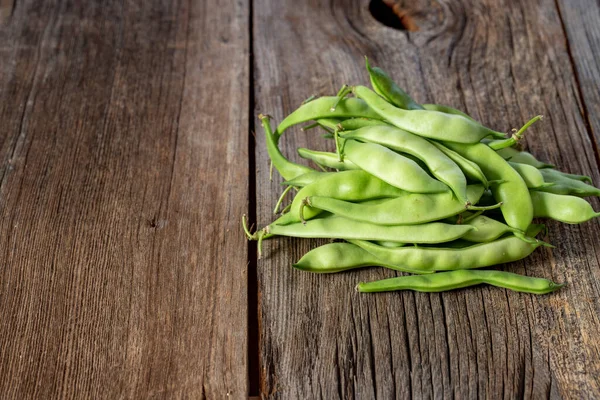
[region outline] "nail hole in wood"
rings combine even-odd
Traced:
[[[413,18],[409,14],[409,13],[393,0],[371,0],[369,4],[369,10],[372,16],[378,21],[384,25],[398,30],[407,31],[418,31],[418,27]]]

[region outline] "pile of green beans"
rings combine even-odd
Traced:
[[[241,222],[248,239],[258,241],[259,258],[262,253],[262,241],[278,236],[329,239],[333,242],[311,250],[293,265],[296,269],[318,273],[332,273],[370,266],[378,266],[412,274],[378,281],[358,284],[357,291],[364,292],[407,290],[437,292],[485,284],[527,293],[542,294],[553,292],[563,286],[550,280],[483,268],[523,259],[541,246],[554,247],[535,237],[545,229],[545,225],[533,223],[533,218],[546,218],[570,224],[582,223],[600,215],[583,197],[600,195],[600,190],[592,185],[591,177],[560,172],[554,165],[537,160],[533,155],[519,149],[519,141],[530,126],[543,118],[537,115],[509,136],[483,125],[464,113],[449,106],[417,103],[382,70],[371,66],[367,59],[366,66],[372,87],[344,85],[336,96],[311,97],[289,115],[273,131],[269,116],[259,115],[264,130],[267,150],[272,164],[284,179],[285,188],[273,212],[280,216],[264,228],[251,232],[244,215]],[[280,138],[290,127],[311,122],[302,131],[319,127],[325,131],[324,139],[334,151],[300,148],[297,153],[318,168],[292,162],[283,155],[279,147]],[[287,195],[295,192],[294,199],[285,207],[281,207]]]

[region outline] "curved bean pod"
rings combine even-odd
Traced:
[[[442,182],[449,186],[458,198],[465,203],[467,202],[466,195],[466,190],[467,186],[466,179],[459,166],[435,146],[425,139],[411,133],[395,127],[376,126],[372,126],[340,134],[343,139],[353,139],[378,144],[399,152],[407,153],[423,161],[431,173]]]
[[[499,150],[497,152],[503,159],[514,162],[523,164],[527,164],[535,167],[539,169],[546,168],[554,168],[554,165],[545,163],[537,160],[533,155],[525,151],[520,151],[511,147],[507,147]]]
[[[400,128],[421,136],[438,140],[462,143],[477,143],[486,136],[500,137],[504,138],[504,134],[487,128],[471,120],[458,115],[447,114],[434,111],[422,110],[412,110],[408,111],[393,106],[380,96],[366,87],[362,86],[356,86],[353,90],[356,96],[362,99],[376,112],[381,116],[381,118]]]
[[[490,242],[505,234],[510,233],[518,232],[518,230],[498,221],[483,215],[480,215],[468,220],[468,224],[477,228],[467,233],[462,239],[473,242]]]
[[[357,240],[349,240],[349,242],[357,245],[379,258],[384,259],[392,264],[427,271],[438,271],[480,268],[519,260],[526,257],[544,242],[531,243],[524,241],[514,235],[491,242],[481,243],[468,247],[459,249],[449,248],[413,247],[409,246],[397,248],[386,248],[367,241]]]
[[[311,168],[298,164],[292,162],[285,158],[278,147],[277,143],[271,130],[270,121],[270,117],[260,114],[259,116],[265,133],[266,145],[269,157],[273,165],[285,180],[290,180],[307,173],[317,172]]]
[[[478,123],[475,119],[471,117],[467,114],[457,109],[453,108],[449,106],[437,104],[423,104],[423,107],[425,110],[441,112],[447,114],[458,115]]]
[[[441,143],[433,141],[430,141],[430,143],[437,147],[437,148],[456,163],[461,169],[465,176],[473,180],[479,181],[484,184],[485,188],[489,188],[489,183],[487,179],[479,166],[475,163],[463,157],[459,154],[449,149]]]
[[[408,110],[421,110],[424,108],[419,104],[417,103],[388,76],[381,68],[375,67],[371,67],[367,58],[365,57],[366,68],[369,74],[371,83],[375,92],[382,96],[392,104],[400,108]]]
[[[443,183],[432,178],[417,164],[413,161],[380,145],[372,143],[362,143],[352,140],[347,140],[344,145],[344,153],[346,158],[351,161],[365,171],[400,189],[415,193],[436,193],[449,191],[449,188]]]
[[[553,183],[555,184],[553,186],[536,189],[537,190],[556,194],[573,195],[582,197],[589,196],[600,196],[600,189],[585,183],[581,180],[570,177],[569,175],[553,169],[542,169],[539,170],[545,181]]]
[[[338,155],[335,153],[325,152],[312,150],[304,148],[298,148],[298,153],[302,158],[306,159],[311,160],[317,164],[326,167],[336,169],[341,171],[350,170],[361,169],[350,160],[339,161]]]
[[[464,157],[478,164],[486,176],[490,180],[496,180],[500,182],[492,187],[492,192],[497,202],[502,202],[500,209],[508,225],[524,232],[533,220],[533,208],[528,188],[519,174],[501,157],[487,145],[480,143],[473,145],[469,145],[454,143],[446,143],[446,146],[457,152]]]
[[[424,223],[447,218],[465,211],[465,204],[454,197],[450,192],[434,194],[419,194],[404,192],[392,199],[376,204],[360,204],[322,196],[311,196],[306,201],[311,207],[323,210],[358,221],[362,221],[382,225],[403,225]],[[470,185],[467,189],[467,198],[475,205],[485,190],[482,185]]]
[[[286,223],[301,222],[302,220],[301,216],[306,220],[310,219],[322,212],[322,210],[311,207],[305,207],[306,204],[305,199],[311,196],[324,196],[342,200],[357,201],[399,196],[406,192],[393,186],[362,170],[351,170],[329,174],[304,187],[299,191],[294,199],[289,213],[284,215]]]
[[[310,220],[305,223],[299,223],[283,225],[272,224],[265,228],[265,233],[274,235],[307,238],[352,239],[398,242],[423,243],[441,243],[455,240],[474,230],[472,225],[455,225],[438,222],[414,225],[383,226],[365,222],[361,222],[334,215]]]
[[[317,273],[334,273],[359,268],[371,266],[380,266],[400,271],[414,273],[424,273],[423,271],[392,265],[387,263],[383,260],[377,258],[368,252],[353,244],[340,242],[328,244],[315,248],[304,255],[293,267],[305,271]]]
[[[517,171],[529,189],[530,188],[538,188],[542,189],[554,185],[551,183],[546,183],[543,175],[540,170],[530,165],[526,164],[517,163],[509,161],[510,166],[516,171]]]
[[[360,129],[365,127],[374,126],[391,126],[391,125],[381,120],[377,120],[361,118],[350,118],[340,122],[337,127],[343,131],[350,131]]]
[[[541,217],[550,218],[564,223],[573,224],[583,223],[593,218],[600,216],[600,212],[595,212],[592,207],[588,202],[581,198],[574,196],[556,194],[536,191],[531,191],[531,197],[533,204],[535,217]]]
[[[319,98],[304,104],[286,117],[279,125],[273,135],[276,143],[285,130],[294,125],[312,120],[318,120],[324,118],[342,118],[359,117],[373,119],[381,119],[381,117],[364,102],[360,99],[354,98],[346,98],[340,99],[336,96],[328,96]],[[333,112],[331,109],[335,104],[336,106]]]
[[[542,278],[529,277],[509,272],[490,270],[458,270],[454,271],[437,273],[429,275],[405,276],[358,284],[357,288],[358,292],[381,292],[403,290],[410,290],[422,292],[442,292],[482,284],[486,284],[515,291],[536,294],[545,294],[553,292],[565,286]]]

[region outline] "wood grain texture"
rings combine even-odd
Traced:
[[[482,287],[441,294],[394,293],[370,295],[354,293],[355,283],[394,276],[394,272],[376,269],[321,276],[293,270],[290,264],[322,242],[290,239],[265,242],[265,258],[259,261],[261,392],[266,398],[600,398],[600,264],[600,222],[594,221],[576,227],[549,222],[549,239],[557,249],[539,249],[528,259],[502,267],[507,270],[569,283],[566,288],[550,296],[525,295],[495,288]],[[553,1],[411,1],[411,16],[420,29],[412,34],[381,26],[368,12],[368,1],[303,2],[255,0],[254,27],[256,111],[271,114],[278,122],[311,94],[334,94],[342,84],[368,83],[362,60],[363,54],[388,71],[419,101],[447,104],[462,109],[493,128],[504,131],[521,125],[534,114],[544,114],[547,118],[528,133],[528,150],[566,171],[589,174],[598,185],[600,179],[593,146],[581,108],[590,99],[581,99],[558,9]],[[272,209],[281,190],[279,176],[269,183],[268,162],[261,131],[257,133],[257,219],[262,225],[272,221]],[[296,160],[295,147],[331,148],[317,133],[294,130],[285,133],[281,143],[286,153]]]
[[[246,2],[126,1],[19,1],[10,22],[0,29],[0,324],[0,399],[40,398],[247,398],[247,372],[246,243],[239,229],[239,218],[247,207],[249,61],[248,10]]]

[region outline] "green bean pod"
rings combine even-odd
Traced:
[[[446,146],[457,152],[464,157],[478,164],[488,179],[501,182],[492,186],[492,192],[496,201],[502,203],[500,209],[508,225],[524,232],[533,220],[533,207],[527,186],[521,177],[507,162],[488,146],[481,143],[470,145],[446,142]]]
[[[305,271],[316,273],[333,273],[371,266],[380,266],[400,271],[414,273],[428,273],[422,271],[389,264],[382,260],[377,258],[370,253],[353,244],[340,242],[327,244],[316,248],[306,253],[293,267]]]
[[[458,115],[447,114],[435,111],[421,110],[412,110],[408,111],[393,106],[380,96],[366,87],[362,86],[356,86],[353,90],[356,96],[364,100],[373,110],[379,114],[381,118],[394,125],[400,128],[418,135],[429,138],[443,141],[463,143],[477,143],[486,136],[500,137],[504,138],[504,134],[487,128],[471,120]]]
[[[517,171],[527,186],[527,187],[531,189],[541,188],[546,188],[554,185],[551,183],[546,183],[543,175],[540,170],[530,165],[526,164],[517,163],[509,161],[510,166],[516,171]]]
[[[365,58],[366,68],[369,74],[371,83],[375,92],[383,97],[397,107],[408,110],[422,110],[423,108],[420,104],[416,103],[412,98],[393,81],[390,76],[385,73],[381,68],[375,67],[371,67],[366,56]]]
[[[442,113],[454,115],[458,115],[473,121],[477,123],[477,121],[467,114],[457,109],[448,106],[437,104],[423,104],[423,107],[425,110],[441,112]]]
[[[539,170],[545,181],[553,183],[555,184],[553,186],[536,189],[537,190],[556,194],[573,195],[581,197],[590,196],[600,196],[600,189],[585,183],[581,180],[573,178],[569,175],[553,169],[542,169]]]
[[[450,192],[434,194],[420,194],[403,192],[392,199],[374,204],[359,204],[323,196],[311,196],[305,201],[313,208],[325,210],[337,215],[342,216],[358,221],[362,221],[382,225],[399,225],[418,224],[447,218],[465,211],[465,204],[454,197]],[[472,204],[476,204],[484,191],[483,185],[469,185],[467,189],[467,198]]]
[[[526,164],[530,165],[539,169],[546,168],[554,168],[555,166],[551,164],[546,163],[539,161],[531,154],[525,151],[520,151],[511,147],[507,147],[499,150],[496,152],[504,159],[513,162],[522,164]]]
[[[321,166],[336,169],[341,171],[361,169],[349,160],[339,161],[338,155],[336,153],[317,151],[304,148],[298,148],[298,153],[302,158],[310,160]]]
[[[310,184],[326,176],[329,176],[335,174],[335,172],[330,172],[316,171],[314,170],[309,172],[305,173],[294,178],[283,182],[282,185],[292,186],[294,187],[301,188]]]
[[[285,180],[291,180],[299,176],[309,173],[317,172],[311,168],[289,161],[281,152],[271,130],[270,121],[270,117],[261,114],[259,116],[265,133],[266,145],[269,157],[273,165]]]
[[[342,121],[337,125],[338,129],[342,131],[350,131],[359,129],[367,127],[378,126],[391,126],[391,125],[382,120],[378,120],[361,118],[350,118]]]
[[[423,161],[431,173],[438,179],[452,189],[458,199],[466,203],[466,190],[467,184],[465,176],[457,164],[436,147],[427,140],[411,133],[395,127],[375,126],[371,126],[352,131],[339,133],[343,139],[352,139],[381,145],[396,151],[406,153],[418,158]]]
[[[534,217],[550,218],[564,223],[573,224],[578,224],[588,221],[593,218],[600,216],[600,212],[595,212],[590,204],[584,199],[574,196],[556,194],[536,191],[532,191],[531,194],[534,210]]]
[[[490,242],[481,243],[461,249],[449,248],[417,247],[408,246],[397,248],[386,248],[367,241],[359,240],[349,240],[349,242],[357,245],[377,257],[395,265],[427,271],[438,271],[480,268],[519,260],[528,256],[544,242],[533,243],[524,241],[513,235]]]
[[[449,149],[441,143],[433,141],[429,141],[458,165],[466,177],[483,183],[486,189],[489,187],[489,183],[487,179],[479,166],[475,163],[463,157],[459,154]]]
[[[399,196],[406,192],[393,186],[362,170],[351,170],[329,174],[304,187],[299,191],[294,199],[289,213],[284,215],[285,219],[278,223],[288,223],[299,222],[310,219],[322,212],[320,208],[306,207],[306,203],[305,199],[314,196],[322,196],[349,201],[361,201],[365,200]]]
[[[508,233],[518,233],[518,230],[498,221],[483,215],[480,215],[468,220],[468,224],[475,227],[476,229],[468,232],[465,236],[461,237],[465,240],[472,242],[490,242]]]
[[[343,150],[346,158],[351,161],[365,171],[400,189],[415,193],[436,193],[449,191],[449,188],[443,183],[430,177],[417,163],[383,146],[372,143],[362,143],[352,140],[347,140],[344,145]]]
[[[546,171],[545,172],[549,171],[553,171],[554,173],[559,175],[565,178],[568,178],[580,181],[591,185],[593,183],[591,177],[583,175],[572,174],[563,172],[557,170],[545,169]]]
[[[442,243],[452,241],[462,237],[476,229],[470,225],[456,225],[436,222],[414,225],[383,226],[365,222],[361,222],[333,215],[322,218],[314,218],[304,223],[297,223],[284,225],[272,224],[265,228],[265,232],[272,235],[305,238],[354,239],[364,240],[419,243]]]
[[[273,135],[276,143],[285,130],[294,125],[312,120],[317,120],[325,118],[342,118],[359,117],[373,119],[380,119],[382,118],[362,100],[355,98],[346,98],[340,99],[336,96],[328,96],[319,98],[304,104],[286,117],[279,125]],[[331,109],[335,106],[334,110]]]
[[[457,271],[444,272],[427,275],[418,275],[397,277],[366,283],[359,283],[356,289],[360,292],[382,292],[402,290],[410,290],[422,292],[443,292],[482,284],[486,284],[515,291],[536,294],[545,294],[553,292],[565,286],[543,278],[529,277],[509,272],[490,270],[455,270]]]

